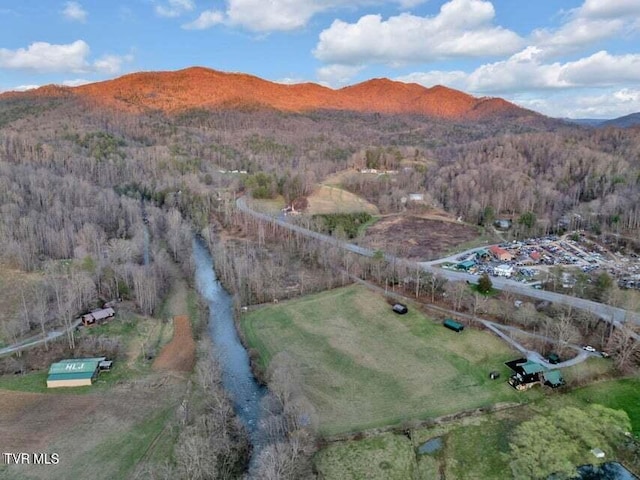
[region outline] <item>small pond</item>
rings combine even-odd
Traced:
[[[439,451],[443,447],[443,442],[441,437],[436,437],[429,440],[420,446],[418,450],[418,454],[427,454],[432,455]]]

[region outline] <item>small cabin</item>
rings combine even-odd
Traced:
[[[104,309],[96,310],[82,316],[82,324],[85,326],[90,326],[115,316],[115,312],[114,309],[109,307]]]
[[[447,328],[456,332],[462,332],[464,329],[464,325],[455,321],[452,319],[445,319],[443,323],[443,325]]]
[[[408,311],[408,309],[406,305],[399,303],[397,303],[393,305],[392,309],[395,313],[400,314],[406,314]]]

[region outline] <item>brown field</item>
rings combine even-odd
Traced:
[[[168,370],[180,372],[190,372],[193,368],[195,364],[196,345],[192,334],[190,321],[188,317],[184,315],[174,316],[174,334],[172,340],[163,348],[158,357],[154,360],[153,367],[156,370]]]
[[[89,395],[50,395],[35,393],[0,390],[0,435],[3,451],[37,451],[43,449],[51,440],[60,436],[62,432],[73,427],[84,418],[93,413],[98,406],[99,400]]]
[[[452,251],[455,247],[479,238],[480,235],[477,228],[463,223],[459,223],[444,216],[414,216],[395,215],[385,217],[367,229],[362,244],[370,248],[378,249],[412,259],[419,260],[428,260],[438,258]]]
[[[0,478],[30,478],[41,479],[76,478],[109,479],[126,477],[125,473],[133,466],[153,437],[164,425],[156,421],[160,412],[172,412],[178,403],[185,386],[161,375],[153,375],[143,379],[119,385],[107,391],[86,394],[40,393],[0,390],[0,446],[4,452],[37,452],[58,453],[60,461],[57,466],[16,466],[7,468],[0,465]],[[156,422],[150,429],[149,422]]]
[[[325,185],[320,185],[308,198],[309,206],[306,213],[311,214],[348,213],[360,212],[364,211],[373,215],[378,215],[379,211],[377,207],[363,198],[345,190]]]

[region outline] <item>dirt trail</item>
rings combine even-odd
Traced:
[[[172,316],[185,315],[188,313],[187,300],[187,286],[185,280],[181,278],[177,278],[174,282],[170,297],[168,301],[168,310]]]
[[[153,364],[154,370],[169,370],[179,372],[190,372],[193,368],[195,364],[196,345],[192,335],[190,320],[188,316],[184,315],[174,316],[174,334],[172,339],[162,350],[160,354],[155,360]]]
[[[166,325],[162,326],[159,318],[155,318],[153,322],[145,326],[145,334],[135,341],[130,342],[127,354],[129,368],[134,368],[137,359],[141,353],[145,355],[145,345],[148,341],[157,342],[161,344],[165,343],[173,334],[173,322]],[[167,303],[167,313],[169,317],[173,317],[187,314],[187,286],[185,281],[180,278],[175,278]],[[162,335],[162,339],[158,338]]]

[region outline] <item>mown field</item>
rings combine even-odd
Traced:
[[[366,212],[372,215],[376,215],[380,213],[377,207],[363,198],[359,196],[340,188],[326,185],[320,185],[308,198],[309,205],[306,213],[311,214],[346,213],[362,212]]]
[[[502,371],[502,380],[507,376],[507,368],[503,363],[518,356],[496,338],[485,332],[469,329],[458,335],[412,308],[407,315],[400,316],[393,313],[384,298],[360,286],[350,286],[266,307],[243,315],[241,324],[250,346],[258,350],[262,366],[266,367],[276,353],[286,351],[297,363],[301,371],[306,394],[319,414],[321,434],[329,435],[388,425],[397,425],[409,420],[425,419],[501,402],[521,402],[540,394],[535,392],[518,394],[503,381],[488,380],[490,370]]]
[[[409,437],[390,433],[364,440],[334,443],[316,454],[315,461],[316,467],[324,479],[329,480],[400,478],[418,480],[433,480],[443,478],[495,480],[511,478],[509,438],[516,426],[538,414],[545,415],[560,408],[571,406],[583,408],[595,403],[626,411],[630,418],[635,437],[640,436],[640,378],[604,381],[563,393],[554,392],[527,405],[480,417],[464,419],[435,427],[412,430]],[[418,454],[418,448],[426,441],[438,437],[442,440],[442,449],[432,454]],[[610,451],[608,460],[621,460],[632,470],[639,467],[637,458],[621,449],[619,458]],[[587,454],[586,461],[593,461]]]

